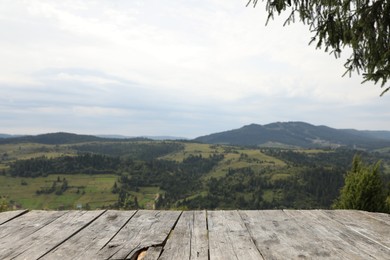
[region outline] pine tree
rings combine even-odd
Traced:
[[[380,161],[371,166],[363,163],[359,155],[355,155],[353,161],[351,170],[346,174],[344,187],[340,190],[340,196],[333,206],[335,209],[352,209],[369,211],[374,212],[381,212],[385,210],[386,206],[386,196],[383,187],[383,183],[379,174]]]

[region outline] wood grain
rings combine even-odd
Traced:
[[[164,247],[164,251],[159,259],[203,259],[208,260],[208,241],[207,236],[206,215],[205,211],[198,212],[188,211],[189,212],[184,212],[180,218],[169,239]]]
[[[301,225],[294,219],[281,210],[267,210],[263,211],[240,211],[242,218],[258,248],[265,259],[339,259],[344,256],[339,254],[332,244],[325,241],[319,236],[314,233],[310,225]]]
[[[43,259],[93,259],[98,253],[120,230],[131,218],[137,211],[107,211],[95,221],[78,233],[67,240],[62,245],[43,257]]]
[[[38,259],[65,241],[71,236],[87,225],[97,217],[103,213],[103,211],[72,211],[64,214],[27,236],[18,240],[13,241],[1,254],[0,258],[31,259]],[[41,218],[46,216],[41,214]],[[53,213],[54,216],[57,213]]]
[[[312,236],[317,236],[325,243],[330,243],[334,252],[331,257],[337,257],[341,259],[387,259],[390,254],[390,252],[386,253],[383,248],[375,246],[370,240],[353,231],[344,225],[326,216],[319,210],[306,211],[294,210],[287,210],[284,212],[294,218],[295,218],[301,227],[308,227]]]
[[[0,259],[140,259],[144,260],[187,259],[306,259],[390,259],[390,214],[348,210],[268,210],[252,211],[248,210],[214,211],[168,211],[146,210],[133,211],[101,210],[99,211],[21,211],[0,213]]]
[[[328,210],[319,212],[317,212],[325,215],[335,221],[336,221],[356,233],[358,238],[361,239],[372,246],[376,250],[383,251],[390,256],[390,225],[380,220],[373,218],[367,216],[356,211],[348,210],[339,210],[335,211]]]
[[[155,246],[162,246],[176,223],[181,213],[180,211],[155,211],[139,210],[132,218],[106,246],[99,252],[98,257],[100,259],[125,259],[134,257],[143,249]]]
[[[29,237],[54,221],[68,212],[65,211],[31,211],[12,220],[0,226],[0,259],[4,259],[8,255],[12,253],[12,249],[20,243],[20,241],[25,240]]]
[[[12,211],[2,212],[0,215],[0,226],[5,223],[23,214],[27,212],[27,210],[15,210],[17,211]]]
[[[207,217],[209,232],[209,241],[210,259],[217,259],[225,260],[231,259],[263,259],[262,255],[261,255],[248,231],[239,214],[238,211],[208,211]]]

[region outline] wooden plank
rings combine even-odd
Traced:
[[[4,258],[5,255],[8,249],[13,246],[21,240],[33,234],[68,212],[64,211],[51,211],[47,212],[43,211],[31,211],[11,221],[7,222],[0,227],[0,259]]]
[[[311,231],[316,227],[305,226],[300,226],[294,218],[289,217],[286,213],[281,210],[264,210],[260,211],[240,211],[240,214],[252,237],[257,247],[265,259],[308,259],[341,258],[336,250],[331,243],[328,243],[321,237]]]
[[[142,250],[150,247],[161,246],[163,245],[171,231],[175,225],[181,213],[180,211],[157,211],[139,210],[120,231],[98,254],[97,258],[102,259],[124,259],[136,257]]]
[[[177,224],[171,234],[164,248],[164,252],[162,254],[160,259],[190,259],[191,253],[191,238],[193,227],[194,217],[192,212],[183,212]]]
[[[369,212],[363,211],[359,211],[362,213],[371,217],[379,220],[387,224],[388,225],[390,225],[390,214],[384,213]]]
[[[357,233],[371,240],[378,245],[382,246],[388,250],[390,250],[390,225],[384,222],[377,219],[371,217],[367,215],[362,212],[351,210],[327,210],[321,212],[333,220],[334,220],[344,225],[352,230]]]
[[[43,257],[42,259],[94,259],[100,249],[101,249],[114,237],[136,212],[137,211],[107,211],[96,220],[77,234],[73,236],[58,247]]]
[[[2,212],[0,214],[0,225],[1,225],[21,215],[22,215],[29,211],[27,210],[18,210],[14,211],[10,211]]]
[[[210,259],[221,259],[225,260],[232,259],[263,259],[240,216],[237,211],[208,211],[207,214],[209,237],[209,241]]]
[[[382,259],[389,259],[390,251],[390,219],[388,214],[357,211],[310,210],[306,211],[292,210],[273,210],[269,211],[198,211],[187,212],[169,211],[95,211],[31,211],[21,215],[15,212],[5,217],[0,212],[0,219],[13,219],[0,225],[0,259],[36,259],[41,257],[45,259],[127,259],[137,257],[141,251],[145,251],[143,260],[158,259],[208,259],[208,250],[210,245],[210,259]]]
[[[159,259],[159,257],[162,251],[163,251],[163,247],[162,246],[158,246],[156,247],[150,247],[146,250],[145,255],[143,258],[138,257],[138,259],[136,260],[155,260]]]
[[[331,257],[337,257],[341,259],[387,259],[390,254],[387,250],[377,245],[370,240],[353,231],[344,225],[324,215],[321,210],[302,211],[300,210],[285,210],[286,214],[294,218],[301,227],[307,227],[311,229],[313,236],[319,237],[319,239],[325,243],[331,243],[337,255]]]
[[[89,224],[105,211],[70,211],[28,236],[17,241],[16,241],[6,249],[2,256],[5,258],[26,259],[37,259],[49,252],[68,239],[68,238],[76,233]],[[45,213],[41,213],[41,217],[45,217]]]
[[[207,235],[206,212],[204,211],[189,211],[187,212],[183,212],[177,224],[171,234],[165,246],[164,247],[164,251],[159,259],[208,259],[208,239]]]
[[[192,233],[191,246],[191,259],[208,259],[209,255],[209,247],[207,221],[207,212],[205,211],[198,211],[194,212],[194,224]]]

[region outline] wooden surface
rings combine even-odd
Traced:
[[[304,210],[224,211],[126,211],[99,211],[14,211],[0,213],[0,259],[171,259],[320,259],[390,259],[390,214],[343,210]]]

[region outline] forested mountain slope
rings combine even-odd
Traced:
[[[292,149],[262,148],[194,143],[186,141],[133,141],[99,142],[94,141],[71,144],[49,145],[26,143],[0,145],[0,197],[7,198],[12,205],[27,208],[72,209],[81,204],[93,208],[115,208],[210,209],[329,208],[343,186],[344,176],[350,167],[353,156],[359,152],[366,161],[373,162],[381,159],[384,181],[389,184],[390,154],[386,151],[372,153],[341,148],[333,149]]]
[[[15,136],[17,137],[9,136],[6,138],[0,138],[0,144],[8,144],[27,143],[50,144],[48,145],[57,144],[73,144],[85,142],[92,142],[96,141],[97,142],[112,141],[117,142],[119,138],[107,138],[99,137],[92,135],[84,135],[69,133],[61,132],[56,133],[50,133],[37,135]],[[124,141],[133,140],[148,140],[145,138],[130,138],[126,139],[120,139]]]
[[[251,124],[238,129],[217,133],[199,137],[193,140],[199,142],[213,144],[229,144],[234,145],[257,146],[300,147],[304,148],[323,147],[331,147],[335,148],[343,146],[347,147],[367,149],[376,149],[390,146],[390,132],[382,131],[362,131],[347,129],[336,129],[325,126],[316,126],[302,122],[288,122],[284,123],[278,122],[265,125]]]

